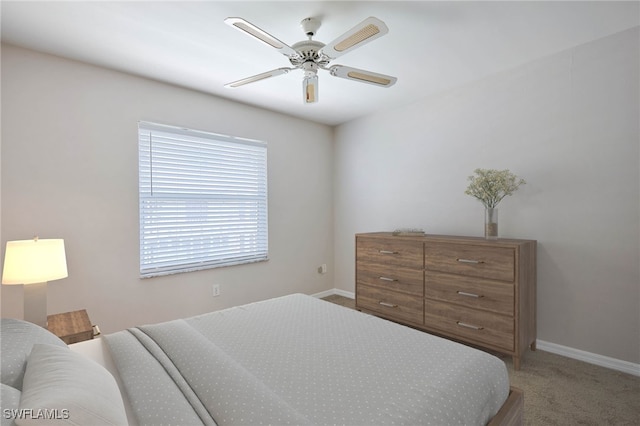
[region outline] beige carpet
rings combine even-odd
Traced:
[[[526,352],[519,371],[514,371],[510,357],[503,357],[509,372],[511,384],[523,390],[525,401],[524,416],[526,425],[640,425],[640,377],[634,376],[539,350]],[[342,296],[328,296],[325,300],[352,308],[356,305],[353,300]]]

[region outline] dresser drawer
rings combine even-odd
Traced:
[[[375,312],[390,319],[409,322],[415,324],[423,324],[423,298],[369,286],[363,285],[357,285],[357,297],[356,302],[358,308]]]
[[[427,243],[424,249],[426,269],[436,271],[513,282],[515,277],[515,249],[506,247],[498,247],[478,245],[442,243]]]
[[[510,316],[514,316],[514,284],[505,282],[437,272],[425,271],[425,297],[442,301],[449,302],[473,308],[499,313]]]
[[[473,343],[484,344],[510,351],[514,350],[514,318],[485,312],[447,303],[434,301],[426,299],[425,304],[425,325],[441,331],[447,334],[460,337]]]
[[[419,296],[423,296],[424,292],[423,279],[424,275],[422,269],[411,269],[399,266],[364,263],[358,263],[356,272],[357,274],[357,282],[361,284],[410,293]]]
[[[411,268],[422,269],[424,260],[423,255],[423,243],[409,240],[403,240],[401,236],[392,238],[356,238],[356,262],[366,262],[370,264],[376,264],[400,266]]]

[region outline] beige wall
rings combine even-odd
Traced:
[[[48,309],[51,313],[87,308],[91,318],[105,333],[138,324],[177,318],[294,292],[314,293],[333,288],[333,223],[332,214],[333,130],[329,127],[242,105],[192,91],[10,46],[2,45],[2,220],[1,233],[3,251],[6,240],[27,239],[37,234],[42,238],[65,238],[70,277],[49,284]],[[138,278],[138,240],[137,123],[144,120],[263,140],[268,143],[269,205],[269,261],[259,263],[142,280]],[[1,286],[2,316],[22,317],[22,286]],[[221,296],[212,298],[213,283],[221,284]],[[328,274],[318,274],[317,266],[328,263]]]
[[[529,182],[498,206],[501,236],[538,239],[538,338],[548,342],[635,363],[640,362],[640,260],[639,85],[639,30],[635,28],[537,61],[402,108],[344,124],[336,129],[335,166],[335,239],[336,287],[354,292],[354,233],[395,229],[399,227],[421,227],[430,233],[482,236],[483,205],[464,193],[474,168],[509,169]]]

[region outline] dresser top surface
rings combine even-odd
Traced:
[[[378,237],[391,238],[401,240],[412,240],[424,242],[454,242],[478,244],[478,245],[497,246],[505,244],[512,245],[518,245],[536,243],[536,240],[524,239],[499,238],[496,240],[489,240],[482,237],[443,235],[429,234],[419,235],[395,235],[391,232],[372,232],[370,233],[357,233],[355,237]]]

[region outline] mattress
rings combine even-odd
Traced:
[[[448,424],[483,425],[498,412],[510,392],[506,367],[501,360],[487,353],[379,318],[300,294],[295,294],[210,313],[186,319],[139,327],[105,336],[120,377],[128,404],[140,424],[321,424],[371,425],[382,424]]]

